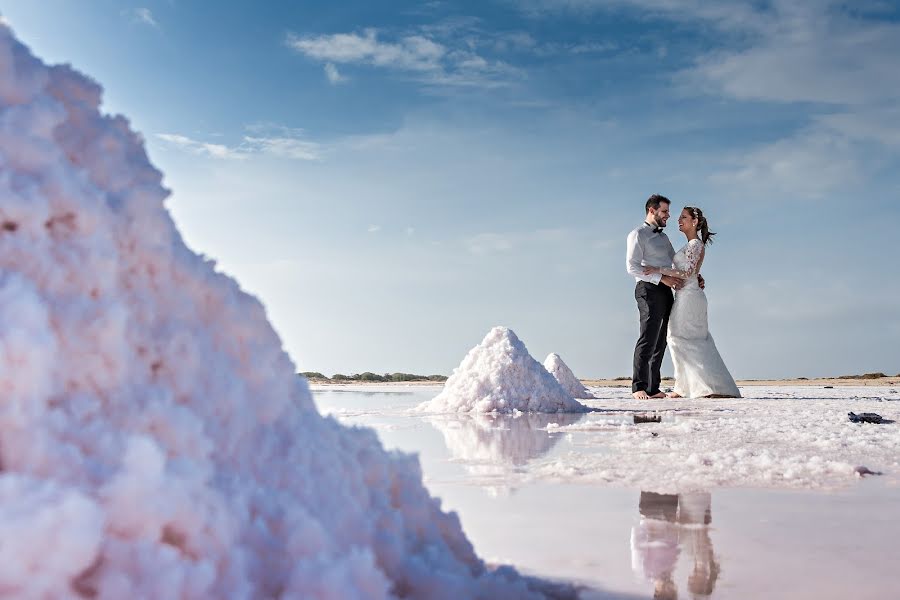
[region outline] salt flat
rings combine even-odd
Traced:
[[[465,530],[480,554],[533,574],[583,583],[585,598],[631,598],[660,597],[701,597],[882,598],[894,591],[894,540],[900,534],[897,509],[900,493],[900,391],[892,387],[748,386],[741,389],[746,398],[722,400],[660,400],[637,403],[623,388],[591,387],[597,399],[584,401],[595,412],[569,415],[421,415],[410,409],[439,393],[440,387],[343,387],[313,387],[319,409],[348,424],[372,426],[387,447],[418,453],[428,489],[443,500],[444,507],[458,512]],[[849,423],[847,413],[875,412],[895,422],[881,425]],[[633,424],[635,412],[661,417],[658,423]],[[883,475],[860,477],[855,469],[861,465]]]

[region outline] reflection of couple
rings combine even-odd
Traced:
[[[639,524],[633,528],[631,537],[632,565],[635,572],[654,583],[654,599],[675,600],[678,595],[674,577],[674,571],[682,548],[693,558],[692,570],[688,577],[688,589],[693,597],[712,595],[718,576],[720,567],[715,557],[709,533],[709,525],[711,521],[711,498],[709,493],[704,492],[674,495],[641,492],[639,507],[641,518]]]
[[[628,235],[626,264],[627,270],[637,281],[635,296],[640,314],[640,336],[635,347],[632,384],[633,396],[637,399],[662,398],[660,370],[668,339],[675,372],[675,387],[670,397],[740,397],[740,392],[719,354],[708,329],[707,302],[699,272],[705,256],[705,250],[713,235],[701,210],[695,207],[684,207],[678,219],[679,229],[687,239],[687,244],[676,252],[663,230],[670,215],[670,199],[660,195],[653,195],[646,201],[646,221]]]

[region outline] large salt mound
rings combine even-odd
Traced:
[[[580,381],[576,378],[574,374],[558,354],[552,353],[547,356],[544,365],[545,368],[573,398],[586,399],[594,397]]]
[[[511,413],[515,411],[528,412],[582,412],[588,410],[568,394],[545,368],[533,358],[513,331],[505,327],[494,327],[480,344],[471,349],[447,381],[441,393],[433,399],[420,405],[417,410],[425,412],[448,412]]]
[[[542,598],[509,568],[489,571],[474,553],[455,515],[444,513],[423,486],[416,458],[383,450],[371,429],[346,428],[318,414],[304,380],[298,378],[259,302],[185,246],[162,203],[168,194],[125,118],[100,115],[101,87],[67,66],[46,67],[0,25],[0,495],[0,587],[4,596],[26,598],[428,598]]]

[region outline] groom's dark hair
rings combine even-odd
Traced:
[[[648,199],[645,205],[645,211],[649,211],[650,208],[658,209],[661,203],[671,204],[671,201],[667,197],[657,194],[652,194]]]

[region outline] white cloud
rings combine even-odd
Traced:
[[[702,20],[723,28],[735,28],[762,27],[759,17],[760,13],[751,4],[737,0],[719,0],[713,3],[706,0],[523,0],[516,3],[524,12],[538,15],[549,12],[565,12],[584,13],[628,9],[640,10],[644,16],[656,16],[681,21]]]
[[[369,233],[376,233],[380,231],[382,226],[373,224],[368,226],[367,231]]]
[[[817,118],[819,123],[832,130],[857,140],[874,140],[888,146],[900,147],[900,109],[893,107],[888,108],[872,109],[860,112],[846,112],[823,115]]]
[[[160,133],[156,137],[184,150],[200,155],[204,155],[209,157],[226,159],[245,158],[242,154],[224,145],[198,141],[180,134]]]
[[[567,47],[568,51],[573,54],[584,54],[605,53],[614,51],[619,49],[619,45],[610,41],[605,41],[601,42],[590,42],[578,43]]]
[[[783,102],[804,102],[861,105],[900,99],[900,80],[896,71],[896,58],[900,53],[900,26],[869,23],[851,18],[812,14],[808,19],[787,19],[747,49],[721,52],[702,57],[686,74],[690,79],[734,98]]]
[[[826,145],[832,150],[848,141],[873,141],[895,148],[900,140],[900,123],[896,106],[900,101],[900,79],[897,75],[897,58],[900,54],[900,24],[868,18],[864,14],[847,12],[843,5],[822,2],[813,4],[776,2],[772,11],[755,13],[756,26],[747,28],[748,41],[741,48],[716,52],[700,57],[695,66],[677,76],[688,85],[740,100],[787,103],[803,103],[813,105],[811,112],[828,111],[823,115],[813,115],[811,120],[825,133],[817,137],[819,143],[829,137],[834,138],[829,144],[816,143],[809,163],[814,162]],[[813,179],[832,181],[836,172],[849,169],[846,160],[839,160],[835,168],[823,163],[821,174],[810,173]],[[769,27],[758,26],[767,22]]]
[[[292,34],[288,35],[287,43],[289,47],[309,57],[334,63],[364,63],[384,67],[391,67],[405,70],[424,71],[434,70],[440,67],[439,59],[447,52],[443,46],[421,36],[408,36],[394,43],[379,41],[376,29],[366,29],[363,34],[349,33],[305,37]]]
[[[529,32],[520,30],[498,31],[484,28],[480,19],[474,18],[455,18],[422,27],[422,32],[437,39],[448,40],[445,45],[454,45],[450,42],[456,39],[456,45],[474,53],[481,52],[504,54],[526,54],[546,57],[555,55],[606,53],[621,49],[617,43],[606,39],[571,39],[564,42],[548,42],[537,39]]]
[[[745,155],[747,163],[729,174],[747,182],[764,173],[773,178],[771,183],[817,195],[836,185],[839,174],[853,175],[860,167],[849,144],[867,141],[882,144],[892,153],[900,143],[900,114],[895,107],[900,103],[900,79],[897,75],[897,58],[900,54],[900,22],[885,17],[885,5],[878,2],[847,3],[836,0],[805,2],[778,0],[763,3],[741,0],[709,2],[702,0],[527,0],[519,5],[528,11],[631,11],[641,16],[699,25],[702,32],[715,38],[714,50],[696,56],[692,65],[673,76],[674,84],[688,94],[704,94],[742,101],[809,105],[809,131],[782,139]],[[789,165],[801,171],[796,176],[787,176]],[[767,165],[760,161],[768,156],[777,162]],[[835,157],[835,165],[828,164],[826,157]]]
[[[269,136],[263,137],[245,136],[239,150],[246,153],[255,154],[265,154],[285,158],[303,160],[317,160],[321,158],[322,146],[318,143],[292,137]]]
[[[534,37],[526,32],[506,32],[497,35],[493,41],[494,49],[499,52],[527,51],[535,48],[538,44]]]
[[[725,159],[726,168],[710,176],[711,182],[728,186],[730,193],[739,196],[751,196],[755,195],[808,198],[819,198],[834,190],[838,190],[859,180],[863,171],[859,156],[846,137],[821,127],[813,127],[795,135]]]
[[[240,143],[234,146],[199,141],[180,134],[164,133],[155,136],[172,145],[192,153],[218,159],[245,159],[255,155],[264,155],[290,159],[311,161],[321,159],[325,148],[321,144],[302,138],[302,130],[270,126],[252,126],[247,128],[256,135],[244,135]]]
[[[145,7],[134,8],[131,15],[134,22],[143,24],[158,28],[159,26],[150,9]]]
[[[312,59],[325,63],[326,74],[332,83],[336,83],[327,65],[332,65],[333,73],[339,76],[336,64],[358,64],[408,73],[426,84],[453,86],[472,86],[494,87],[504,85],[520,76],[520,71],[502,61],[489,60],[472,50],[472,44],[465,40],[456,39],[448,41],[449,45],[437,40],[426,30],[387,41],[380,39],[377,29],[368,28],[361,33],[342,33],[326,35],[303,36],[292,33],[287,36],[286,43],[291,49]]]
[[[717,50],[698,57],[696,65],[681,74],[689,85],[702,85],[709,91],[744,100],[823,103],[859,105],[897,101],[900,97],[900,77],[896,77],[896,58],[900,53],[900,23],[867,17],[865,2],[848,11],[846,4],[829,0],[817,2],[797,2],[781,0],[763,4],[734,0],[712,3],[699,0],[621,0],[610,2],[591,0],[560,2],[545,0],[543,6],[566,6],[574,4],[596,8],[631,7],[679,22],[701,22],[712,26],[724,36]]]
[[[900,97],[900,77],[896,77],[896,57],[900,55],[900,23],[872,18],[871,3],[848,4],[832,0],[805,2],[782,0],[764,3],[735,0],[712,2],[701,0],[531,0],[520,4],[527,10],[556,11],[604,11],[628,9],[639,11],[642,17],[653,16],[679,22],[700,23],[723,36],[714,51],[699,57],[696,66],[680,74],[690,86],[702,85],[709,91],[744,100],[849,104],[855,105],[897,101]]]
[[[348,79],[340,73],[338,69],[334,63],[329,62],[324,65],[324,71],[329,82],[335,84],[344,82]]]

